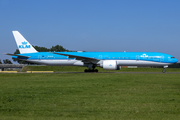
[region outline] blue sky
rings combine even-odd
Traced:
[[[58,44],[70,50],[97,51],[115,51],[119,52],[123,51],[132,52],[161,52],[173,55],[180,61],[179,47],[180,43],[180,0],[0,0],[0,52],[0,59],[10,59],[12,58],[2,53],[13,53],[17,48],[12,32],[13,30],[17,30],[33,45],[41,46],[49,48]]]

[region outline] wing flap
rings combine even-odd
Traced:
[[[79,56],[67,54],[59,53],[53,53],[56,54],[66,56],[68,56],[70,58],[76,58],[76,60],[82,60],[82,62],[89,62],[100,61],[98,59],[87,57]]]

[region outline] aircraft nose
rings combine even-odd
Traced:
[[[175,57],[175,63],[179,62],[178,61]]]

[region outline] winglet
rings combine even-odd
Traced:
[[[24,53],[33,53],[37,52],[31,44],[17,31],[12,31],[13,34],[16,42],[17,44],[17,46],[21,54]]]

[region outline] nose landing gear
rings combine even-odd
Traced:
[[[168,68],[168,65],[164,66],[164,67],[162,72],[165,73],[166,73],[166,70],[164,69]]]
[[[165,73],[166,72],[165,69],[165,67],[162,72]]]

